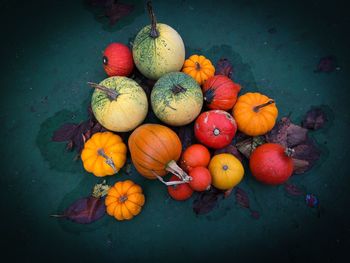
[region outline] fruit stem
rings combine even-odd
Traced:
[[[165,170],[170,172],[171,173],[175,175],[180,179],[185,182],[189,182],[191,179],[191,177],[185,172],[180,168],[174,160],[171,160],[167,165]]]
[[[213,131],[213,133],[216,137],[217,136],[220,134],[220,130],[217,128],[216,127]]]
[[[96,83],[90,82],[88,82],[88,85],[90,85],[90,87],[97,89],[103,92],[107,95],[110,100],[116,100],[120,94],[120,93],[115,90],[107,88],[107,87],[100,85]]]
[[[260,109],[271,104],[275,103],[275,101],[273,100],[269,100],[268,102],[255,106],[253,109],[254,112],[259,112]]]
[[[112,158],[107,156],[102,148],[101,147],[98,151],[98,154],[104,158],[105,158],[105,162],[112,168],[115,173],[119,172],[118,171],[116,168]]]
[[[153,11],[152,5],[152,1],[148,1],[147,4],[148,13],[150,17],[151,21],[151,26],[150,35],[152,38],[156,38],[159,37],[159,33],[157,29],[157,21],[155,15]]]
[[[152,173],[156,176],[158,180],[167,186],[171,186],[176,185],[187,183],[188,182],[182,181],[174,181],[168,182],[164,181],[162,177],[158,175],[155,171],[152,170]]]
[[[198,64],[200,63],[196,61],[195,64],[196,69],[198,72],[201,68],[200,64]]]
[[[187,90],[187,89],[178,84],[174,84],[173,89],[172,87],[172,91],[174,94],[175,95],[182,92],[186,92]]]
[[[285,150],[285,154],[289,157],[290,157],[294,154],[295,150],[291,148],[286,148]]]

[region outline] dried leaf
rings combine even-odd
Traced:
[[[238,159],[241,161],[243,160],[243,157],[241,153],[237,150],[236,146],[230,144],[230,145],[227,146],[223,148],[216,150],[215,149],[214,155],[216,155],[222,153],[229,153],[233,155]]]
[[[308,170],[309,164],[309,162],[305,160],[303,160],[292,158],[293,162],[293,169],[294,167],[293,172],[295,174],[301,174]]]
[[[223,191],[217,189],[213,187],[211,187],[211,189],[207,191],[201,192],[199,193],[197,197],[193,202],[193,211],[197,214],[204,214],[208,213],[213,210],[216,206],[219,200],[219,197],[223,195]]]
[[[52,141],[59,142],[69,141],[72,140],[73,136],[75,135],[76,129],[78,126],[77,124],[69,123],[65,123],[67,124],[63,124],[59,129],[55,131],[52,137]]]
[[[292,149],[294,150],[293,157],[294,159],[306,161],[308,162],[308,165],[301,168],[299,167],[297,171],[294,172],[299,174],[307,171],[312,168],[312,167],[315,163],[320,157],[321,152],[320,151],[316,146],[313,140],[309,138],[302,144],[298,145]]]
[[[223,75],[228,77],[231,78],[233,73],[233,67],[231,62],[226,58],[221,58],[217,63],[215,69],[216,69],[215,74],[216,75]]]
[[[246,192],[242,189],[238,187],[236,187],[235,195],[236,203],[240,206],[246,208],[250,208],[250,203],[249,198]]]
[[[116,1],[110,5],[111,6],[105,8],[105,16],[109,18],[110,24],[110,25],[114,25],[117,21],[124,17],[128,15],[133,11],[134,7],[133,5],[129,4],[119,3]]]
[[[236,147],[240,153],[242,153],[245,157],[249,159],[251,154],[255,148],[265,143],[266,142],[264,136],[259,136],[255,137],[250,137],[238,143],[236,143]]]
[[[320,108],[311,108],[306,114],[303,121],[302,122],[302,127],[307,128],[305,129],[317,130],[323,127],[324,125],[327,121],[327,117],[324,111]]]
[[[272,143],[276,143],[280,144],[285,147],[287,147],[287,140],[288,132],[288,128],[291,123],[290,119],[288,117],[284,117],[278,122],[277,122],[273,129],[268,133],[265,136],[267,142]]]
[[[302,143],[307,140],[307,134],[308,130],[292,123],[291,122],[287,129],[287,146],[290,148]]]
[[[65,218],[77,223],[82,224],[88,224],[96,221],[101,218],[105,215],[106,209],[103,198],[98,198],[91,196],[88,197],[79,199],[73,203],[66,209],[62,215],[51,215],[54,217]]]
[[[324,72],[329,73],[334,71],[337,67],[337,60],[335,56],[331,55],[330,56],[322,57],[319,62],[317,66],[317,69],[313,72]]]
[[[224,198],[228,198],[231,194],[233,190],[233,188],[229,189],[224,192]]]
[[[284,184],[284,188],[287,193],[291,195],[296,196],[304,195],[304,191],[302,191],[299,187],[294,184],[289,183],[285,183],[287,184]]]

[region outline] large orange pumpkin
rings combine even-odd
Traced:
[[[247,93],[239,97],[233,109],[233,115],[238,127],[238,130],[250,136],[257,136],[262,135],[266,133],[271,130],[274,126],[278,115],[278,110],[273,100],[262,94],[258,93]]]
[[[189,181],[189,177],[175,162],[181,157],[182,145],[180,139],[174,131],[165,126],[157,124],[143,124],[133,131],[129,138],[128,143],[133,164],[139,173],[143,176],[149,179],[155,179],[159,176],[164,176],[168,171],[176,175],[184,181]]]

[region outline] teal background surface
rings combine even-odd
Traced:
[[[282,186],[270,187],[257,183],[247,169],[241,186],[249,195],[252,208],[260,212],[260,220],[253,219],[248,211],[237,206],[233,195],[221,202],[216,209],[207,215],[197,216],[192,212],[192,200],[177,203],[169,197],[165,188],[159,182],[143,179],[132,167],[132,175],[121,174],[108,179],[109,183],[129,178],[142,185],[147,200],[141,214],[131,221],[119,222],[108,216],[91,225],[80,225],[48,216],[60,212],[76,199],[87,195],[98,179],[85,172],[80,161],[74,161],[75,154],[66,152],[64,143],[51,142],[52,132],[65,122],[79,122],[87,118],[86,108],[90,101],[91,92],[86,83],[90,81],[98,82],[106,77],[102,67],[102,51],[111,42],[129,43],[142,27],[149,23],[143,1],[127,1],[136,5],[133,13],[119,21],[115,26],[109,26],[107,19],[99,18],[100,10],[86,6],[82,1],[0,1],[1,53],[0,139],[1,151],[1,248],[3,255],[10,254],[12,260],[78,262],[131,262],[220,261],[241,262],[249,260],[264,260],[286,262],[297,262],[323,259],[329,262],[341,261],[350,245],[349,186],[348,156],[349,152],[348,134],[350,127],[349,102],[349,17],[343,4],[336,1],[268,1],[264,0],[238,1],[153,1],[158,21],[171,25],[181,34],[186,46],[186,57],[196,52],[202,54],[214,61],[227,56],[234,64],[234,80],[243,86],[242,92],[257,91],[267,94],[276,100],[281,117],[290,114],[297,124],[311,106],[324,106],[330,119],[325,128],[311,133],[322,151],[321,158],[310,172],[292,177],[290,181],[319,197],[322,208],[320,217],[315,209],[307,208],[302,198],[288,196]],[[339,69],[331,73],[313,73],[320,58],[331,54],[337,56]],[[275,27],[276,33],[268,32]]]

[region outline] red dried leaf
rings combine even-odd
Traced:
[[[76,130],[78,126],[77,124],[67,123],[65,124],[63,124],[59,129],[55,131],[52,137],[52,141],[58,142],[71,141],[76,132]]]
[[[62,215],[53,215],[51,216],[65,218],[77,223],[82,224],[88,224],[96,221],[101,218],[105,215],[106,209],[103,198],[98,198],[91,196],[79,199],[72,204],[66,209]]]
[[[242,189],[238,187],[236,187],[235,195],[236,203],[242,207],[247,208],[251,207],[250,206],[250,203],[249,198],[246,192]]]
[[[313,108],[308,111],[302,122],[302,127],[307,128],[305,129],[317,130],[323,127],[324,125],[327,121],[327,117],[324,111],[320,108]]]
[[[309,164],[309,162],[305,160],[301,160],[293,158],[292,157],[293,163],[293,173],[296,174],[301,174],[308,170]]]
[[[287,193],[294,196],[298,196],[303,195],[305,194],[303,190],[302,190],[297,186],[293,184],[289,183],[285,183],[287,184],[284,184],[284,188]]]
[[[216,69],[215,74],[216,75],[223,75],[228,77],[231,78],[233,73],[233,67],[231,62],[226,58],[221,58],[217,63],[215,69]]]
[[[229,189],[224,192],[224,198],[228,198],[231,194],[233,190],[233,188]]]
[[[208,213],[213,210],[216,206],[219,200],[219,197],[223,195],[223,191],[217,189],[213,187],[211,187],[211,189],[207,191],[201,192],[199,193],[197,197],[193,202],[193,211],[197,214],[204,214]]]

